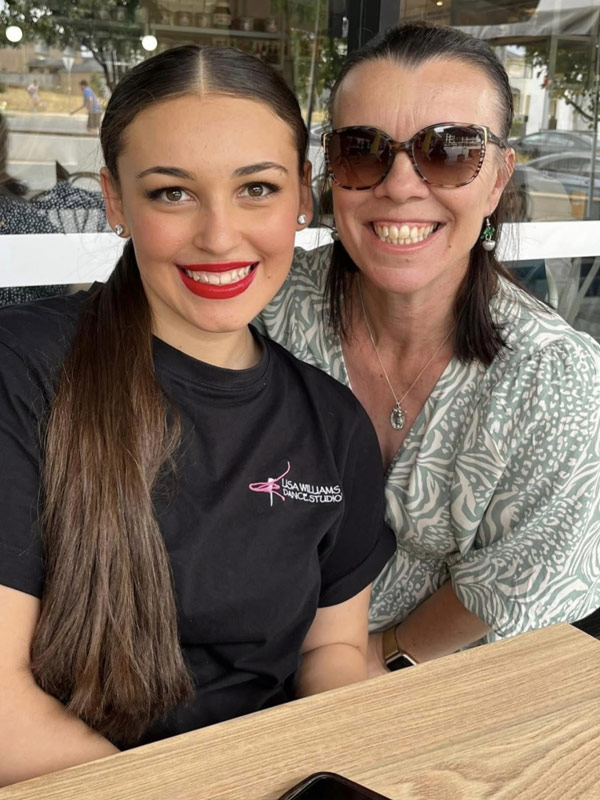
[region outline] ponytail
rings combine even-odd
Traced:
[[[142,286],[131,240],[107,283],[92,293],[80,317],[77,333],[64,365],[46,428],[44,445],[42,525],[46,575],[41,611],[32,647],[32,671],[41,688],[63,701],[68,709],[116,744],[134,744],[152,721],[191,695],[193,688],[178,640],[177,613],[166,549],[153,509],[152,490],[161,472],[170,465],[181,435],[177,418],[169,424],[165,399],[154,373],[150,309]]]

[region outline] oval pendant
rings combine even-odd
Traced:
[[[404,427],[405,421],[405,413],[400,404],[401,403],[397,403],[394,408],[391,414],[390,419],[391,424],[392,428],[396,430],[400,430]]]

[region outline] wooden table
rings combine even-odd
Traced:
[[[180,736],[0,790],[0,800],[260,800],[273,800],[306,775],[323,769],[341,773],[396,800],[501,800],[600,799],[600,642],[565,624],[461,653],[437,661]]]

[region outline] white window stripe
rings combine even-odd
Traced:
[[[105,280],[115,264],[124,243],[113,233],[83,233],[79,234],[33,234],[0,236],[0,286],[29,286],[55,284],[78,284]],[[518,261],[593,256],[600,256],[600,221],[568,221],[570,222],[517,223],[508,226],[498,254],[507,261]],[[306,229],[297,234],[296,245],[306,250],[331,241],[329,232],[323,229]]]

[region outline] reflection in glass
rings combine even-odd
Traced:
[[[446,0],[439,6],[424,0],[405,0],[402,5],[401,20],[426,19],[460,27],[470,34],[486,39],[496,50],[510,77],[515,107],[515,116],[510,143],[516,149],[518,165],[529,161],[529,169],[518,167],[515,182],[521,198],[522,218],[527,221],[544,221],[578,219],[599,219],[597,160],[591,156],[599,151],[598,126],[598,88],[600,81],[600,52],[596,46],[600,33],[600,3],[595,0]],[[544,156],[571,154],[587,153],[589,169],[585,172],[581,168],[562,170],[548,169],[548,163],[530,163]]]

